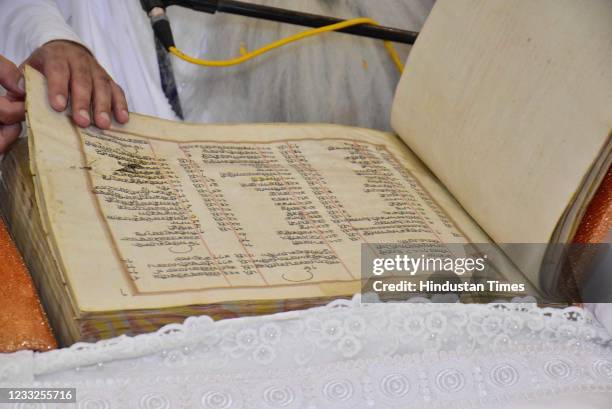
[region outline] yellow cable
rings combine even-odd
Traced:
[[[366,24],[375,25],[379,25],[376,21],[370,18],[357,18],[302,32],[269,44],[261,48],[232,59],[216,61],[212,60],[205,60],[189,56],[174,46],[168,49],[172,54],[185,61],[198,65],[210,67],[226,67],[241,64],[258,56],[278,48],[305,38],[320,34],[339,30],[353,26]],[[391,42],[385,41],[385,47],[399,72],[403,72],[404,67],[398,55]]]

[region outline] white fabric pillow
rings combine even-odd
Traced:
[[[531,303],[472,305],[444,303],[365,304],[357,297],[352,301],[337,301],[326,307],[303,311],[214,322],[207,317],[192,317],[183,324],[169,325],[158,332],[134,337],[121,337],[93,344],[76,344],[70,348],[36,354],[29,352],[0,357],[0,383],[17,382],[23,385],[76,387],[80,407],[204,408],[231,409],[251,408],[318,409],[422,408],[601,409],[612,407],[612,338],[587,310],[575,307],[563,309],[542,309]]]
[[[586,308],[592,312],[600,323],[607,329],[610,334],[612,334],[612,303],[593,303],[589,304],[585,304],[585,308]]]

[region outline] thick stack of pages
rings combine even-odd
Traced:
[[[571,242],[592,198],[612,163],[612,70],[612,25],[612,4],[607,0],[577,4],[573,2],[502,4],[494,2],[438,0],[413,50],[395,96],[392,121],[396,134],[332,125],[191,125],[132,115],[129,124],[106,131],[76,128],[67,115],[55,113],[48,105],[43,77],[27,68],[28,146],[18,146],[3,164],[5,214],[42,295],[48,313],[62,343],[102,338],[122,333],[142,333],[198,313],[220,318],[303,308],[360,292],[362,249],[381,243],[416,243],[439,255],[452,253],[450,245],[480,243],[498,249],[491,262],[501,282],[525,282],[532,292],[555,293],[560,283],[559,271],[542,271],[549,244]],[[541,243],[522,253],[513,253],[507,243]],[[546,23],[533,16],[546,16]]]

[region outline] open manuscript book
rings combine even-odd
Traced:
[[[64,344],[125,333],[143,332],[202,312],[217,317],[269,312],[314,305],[338,296],[350,296],[360,290],[362,244],[408,242],[432,243],[522,243],[571,242],[585,211],[612,162],[612,3],[606,0],[507,3],[494,1],[438,0],[409,58],[394,101],[392,123],[396,134],[332,125],[197,125],[171,122],[133,114],[129,124],[107,130],[77,128],[65,114],[57,114],[48,105],[43,76],[27,68],[28,147],[19,145],[3,163],[5,214],[37,284],[58,337]],[[508,280],[542,262],[543,253],[503,255],[503,278]],[[556,279],[529,275],[526,279],[536,287],[554,286]]]

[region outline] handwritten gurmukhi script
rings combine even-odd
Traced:
[[[84,158],[90,179],[92,191],[117,253],[137,293],[147,293],[216,288],[276,286],[294,284],[359,280],[361,244],[414,241],[435,243],[456,242],[463,235],[411,174],[385,146],[342,138],[279,140],[264,142],[201,141],[181,142],[115,132],[80,131]]]

